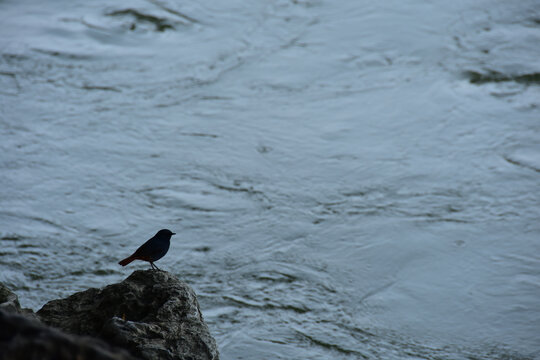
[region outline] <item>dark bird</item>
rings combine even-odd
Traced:
[[[154,269],[161,270],[153,263],[162,258],[168,251],[170,244],[170,240],[174,233],[167,229],[162,229],[156,233],[156,235],[151,238],[142,245],[130,256],[124,259],[119,262],[120,265],[125,266],[135,260],[141,260],[150,262],[152,268]]]

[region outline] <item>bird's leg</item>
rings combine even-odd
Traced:
[[[157,265],[156,265],[152,262],[150,262],[152,267],[156,269],[157,270],[161,271],[162,270],[158,268]]]

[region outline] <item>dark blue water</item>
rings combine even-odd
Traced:
[[[45,302],[91,287],[102,287],[149,265],[135,263],[124,269],[116,263],[163,227],[177,232],[168,255],[157,264],[190,283],[197,291],[205,317],[225,359],[413,359],[540,358],[540,222],[540,152],[539,135],[540,13],[537,1],[455,1],[326,2],[322,1],[218,2],[131,1],[122,3],[57,1],[23,3],[11,0],[0,2],[0,281],[16,291],[23,305],[38,310]]]

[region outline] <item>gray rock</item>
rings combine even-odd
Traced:
[[[17,295],[4,285],[0,283],[0,310],[4,311],[8,313],[17,314],[21,314],[32,320],[37,320],[37,317],[31,309],[21,308]]]
[[[0,310],[10,313],[15,313],[20,314],[22,311],[21,307],[19,303],[17,295],[4,285],[0,283]]]
[[[127,349],[135,356],[145,359],[180,359],[201,360],[220,359],[215,341],[210,334],[207,326],[203,319],[195,293],[188,285],[167,272],[148,270],[146,271],[136,271],[121,283],[110,285],[102,289],[91,289],[77,293],[67,298],[48,302],[37,314],[41,321],[69,333],[98,337],[113,345]]]
[[[114,348],[102,341],[86,337],[69,335],[15,313],[10,313],[0,310],[0,359],[5,360],[30,359],[43,360],[69,360],[73,359],[84,360],[136,360],[126,350]]]

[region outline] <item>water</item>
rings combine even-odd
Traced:
[[[46,302],[78,291],[119,281],[146,263],[120,268],[116,263],[162,227],[177,232],[168,255],[157,264],[189,282],[197,291],[206,321],[217,339],[223,359],[447,359],[540,359],[540,221],[540,146],[539,141],[540,7],[538,1],[387,1],[382,3],[363,1],[178,2],[153,0],[124,2],[18,1],[8,0],[0,2],[0,280],[17,292],[23,305],[37,310]]]

